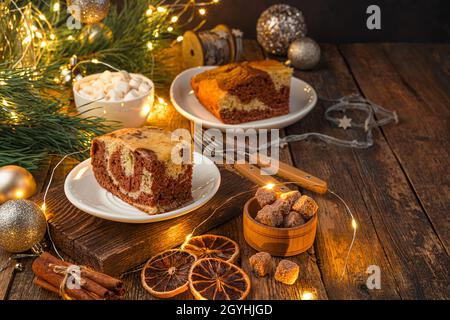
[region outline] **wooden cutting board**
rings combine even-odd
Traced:
[[[254,184],[238,175],[222,168],[220,169],[222,177],[221,185],[216,195],[204,206],[183,216],[173,219],[159,222],[144,224],[131,224],[115,222],[101,219],[87,214],[73,206],[67,199],[64,193],[63,184],[50,189],[46,202],[46,212],[48,216],[51,235],[58,249],[71,258],[74,263],[88,266],[111,275],[117,276],[142,264],[152,256],[162,251],[182,244],[186,237],[197,225],[206,220],[213,210],[234,195],[246,190],[250,190]],[[248,193],[237,197],[221,208],[196,231],[196,235],[201,234],[225,222],[242,213],[244,203],[252,194]]]

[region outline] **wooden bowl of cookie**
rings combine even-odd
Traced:
[[[248,200],[244,207],[243,223],[244,237],[247,243],[256,250],[267,252],[274,256],[286,257],[297,255],[306,251],[313,245],[316,233],[318,217],[317,218],[318,205],[313,199],[305,195],[301,195],[299,191],[293,191],[280,193],[265,187],[261,187],[257,191],[254,197]]]

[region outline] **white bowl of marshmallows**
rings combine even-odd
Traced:
[[[96,116],[120,122],[123,128],[140,127],[145,124],[146,120],[154,101],[154,85],[152,81],[143,75],[131,73],[124,71],[115,72],[105,71],[104,72],[87,76],[74,83],[73,88],[75,104],[82,117]]]

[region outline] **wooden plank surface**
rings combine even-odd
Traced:
[[[367,150],[352,150],[311,141],[291,144],[289,148],[280,152],[283,159],[328,181],[331,188],[345,198],[358,220],[357,240],[349,260],[348,274],[340,277],[347,248],[351,239],[350,221],[340,203],[331,196],[313,196],[320,204],[319,226],[315,246],[306,253],[294,258],[301,268],[299,281],[293,286],[284,286],[269,278],[255,279],[252,274],[253,289],[249,298],[260,299],[299,299],[303,290],[315,291],[319,299],[382,299],[449,298],[448,281],[448,214],[449,203],[448,156],[449,120],[448,45],[372,44],[340,46],[323,45],[323,60],[318,68],[312,71],[297,73],[299,77],[311,83],[322,97],[333,98],[352,93],[361,93],[390,109],[396,109],[399,113],[401,124],[389,126],[374,132],[375,146]],[[23,273],[0,273],[0,297],[11,299],[58,299],[56,295],[47,292],[31,284],[33,277],[28,259]],[[356,137],[357,133],[330,128],[322,115],[327,104],[320,102],[316,109],[302,121],[286,130],[287,135],[312,131],[328,133],[343,137]],[[239,217],[211,231],[234,239],[240,244],[242,253],[239,264],[249,272],[248,259],[254,252],[245,242],[242,235],[242,221]],[[140,286],[140,272],[124,275],[128,299],[154,299]],[[381,290],[368,290],[365,284],[367,278],[366,269],[369,265],[378,265],[381,269]],[[187,121],[172,110],[168,109],[170,126],[188,128]],[[55,184],[62,181],[73,163],[69,163],[57,170]],[[246,56],[251,59],[260,57],[257,47],[253,47],[246,42]],[[163,118],[150,119],[151,124],[159,125],[165,123]],[[181,295],[176,299],[193,298],[189,293]],[[47,171],[38,171],[37,176],[48,176]]]
[[[366,150],[353,150],[326,145],[302,142],[290,145],[296,165],[329,181],[330,189],[334,190],[349,202],[359,222],[357,241],[349,260],[348,274],[343,280],[338,276],[342,267],[351,232],[349,219],[343,214],[342,207],[332,198],[323,199],[319,204],[325,213],[319,216],[319,230],[316,243],[323,279],[330,297],[340,299],[395,298],[412,299],[437,298],[441,299],[448,296],[448,285],[447,273],[449,262],[446,251],[426,216],[396,158],[380,131],[376,130],[374,134],[375,146]],[[322,67],[316,71],[298,74],[314,86],[322,97],[333,98],[358,92],[358,88],[347,68],[345,61],[335,46],[323,46],[324,59]],[[288,129],[288,134],[315,131],[336,135],[342,134],[342,130],[331,129],[323,118],[324,106],[321,102],[318,108],[302,122]],[[366,270],[369,265],[379,265],[382,273],[382,290],[368,290],[365,284]],[[371,59],[365,57],[365,70],[360,73],[371,84]],[[349,130],[346,134],[348,138],[354,139],[356,134]],[[383,105],[390,109],[396,107],[385,100]],[[379,96],[383,93],[380,87]]]
[[[433,227],[447,252],[450,244],[450,218],[448,214],[450,206],[450,176],[449,172],[450,162],[450,77],[449,73],[450,61],[450,45],[409,45],[358,44],[342,46],[342,51],[363,94],[376,103],[397,109],[401,125],[384,127],[382,130],[395,156],[405,173],[408,181],[416,192],[420,205],[426,213]],[[377,70],[367,77],[367,68]]]

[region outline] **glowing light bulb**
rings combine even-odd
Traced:
[[[153,13],[153,10],[150,8],[146,10],[146,15],[149,16]]]
[[[55,2],[57,3],[54,3],[52,9],[54,10],[52,11],[58,12],[60,10],[60,6],[59,2]]]
[[[308,291],[304,291],[301,297],[301,300],[313,300],[314,297],[312,292]]]
[[[163,98],[159,97],[158,98],[158,102],[161,104],[165,104],[165,100]]]
[[[67,38],[67,40],[71,41],[74,40],[73,36],[71,35],[70,34]]]
[[[143,117],[147,116],[150,111],[151,108],[149,104],[145,104],[141,110],[141,114]]]
[[[275,184],[271,183],[269,183],[263,188],[270,190],[272,190],[274,188]]]
[[[178,16],[172,16],[171,21],[173,23],[177,22],[178,20]]]
[[[183,36],[179,35],[181,36],[178,36],[176,40],[178,41],[176,42],[180,42],[183,41],[184,37],[183,39]]]
[[[39,19],[40,19],[44,21],[46,20],[46,18],[43,14],[39,14]]]
[[[147,48],[150,50],[154,49],[153,48],[153,43],[151,42],[147,42]]]
[[[97,64],[99,63],[99,60],[94,58],[94,59],[91,60],[92,63]]]
[[[205,15],[206,13],[206,9],[204,8],[200,8],[198,11],[200,15]]]
[[[53,34],[50,34],[50,39],[53,40],[57,37]]]
[[[15,193],[15,197],[18,199],[23,198],[24,195],[24,191],[22,190],[17,190]]]
[[[23,41],[23,43],[27,44],[27,43],[31,42],[31,37],[30,36],[26,36]]]
[[[168,10],[164,7],[160,7],[162,6],[158,7],[157,6],[157,10],[159,13],[163,13],[167,11]]]
[[[8,102],[4,99],[3,98],[2,103],[4,106],[8,106]]]
[[[170,32],[174,31],[173,30],[173,27],[170,26],[166,29]]]
[[[45,212],[46,208],[46,206],[45,201],[41,206],[42,211]]]
[[[42,48],[46,46],[47,44],[47,42],[46,41],[42,41],[40,44],[41,49]]]
[[[353,218],[351,224],[352,222],[352,228],[356,230],[357,226],[356,220],[354,219]]]
[[[219,0],[213,0],[213,3],[217,3],[215,4],[219,3]]]

